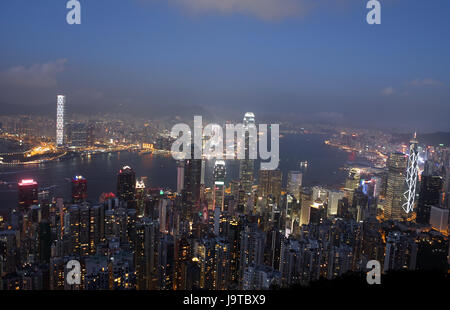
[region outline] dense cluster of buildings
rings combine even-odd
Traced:
[[[444,147],[429,147],[423,150],[426,155],[420,173],[412,212],[404,212],[408,155],[396,152],[390,153],[384,171],[376,173],[367,173],[356,168],[350,169],[344,186],[338,190],[319,186],[307,187],[302,184],[303,171],[290,171],[285,177],[280,170],[255,171],[254,161],[246,159],[240,162],[239,179],[226,182],[226,161],[215,160],[213,187],[205,187],[203,177],[206,159],[189,159],[177,162],[177,188],[172,191],[148,187],[144,178],[137,178],[133,167],[125,166],[117,173],[117,189],[112,193],[102,195],[98,202],[86,201],[89,180],[80,175],[72,177],[72,198],[38,197],[38,183],[32,179],[19,182],[19,202],[8,218],[0,220],[0,288],[8,290],[25,289],[158,289],[162,290],[205,289],[266,289],[307,284],[322,278],[333,279],[351,271],[365,271],[368,260],[379,260],[384,272],[395,270],[438,270],[447,273],[449,260],[449,200],[450,184],[449,149]],[[67,282],[68,262],[73,260],[80,262],[81,283]],[[243,124],[254,122],[254,114],[247,113]],[[287,179],[283,187],[283,176]]]

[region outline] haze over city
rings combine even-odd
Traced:
[[[383,1],[382,23],[376,26],[368,25],[365,20],[367,10],[363,1],[256,0],[236,1],[160,1],[156,0],[110,1],[81,1],[82,23],[78,25],[67,25],[65,3],[58,4],[51,0],[33,1],[3,1],[0,12],[0,104],[4,113],[20,113],[28,110],[34,113],[52,113],[55,93],[67,93],[71,111],[89,114],[107,111],[157,117],[164,115],[210,115],[226,119],[239,118],[247,111],[282,119],[333,123],[410,131],[449,131],[450,67],[449,52],[450,20],[447,13],[450,8],[448,1]]]

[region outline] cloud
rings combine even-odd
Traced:
[[[170,4],[175,5],[192,13],[198,14],[212,12],[218,12],[222,14],[231,14],[235,13],[251,15],[264,20],[280,20],[286,18],[302,16],[311,9],[314,1],[308,0],[167,0]]]
[[[28,67],[22,66],[18,66],[10,68],[4,71],[0,72],[0,83],[5,84],[23,87],[44,88],[49,88],[56,87],[57,83],[56,77],[58,73],[62,72],[67,59],[59,59],[54,61],[41,64],[34,64]]]
[[[381,93],[382,95],[387,96],[393,95],[395,92],[394,88],[390,86],[385,88],[381,91]]]
[[[442,86],[443,84],[442,82],[429,78],[425,78],[423,79],[416,79],[408,83],[409,85],[416,86]]]

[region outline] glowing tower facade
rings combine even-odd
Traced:
[[[214,208],[218,208],[221,210],[219,211],[224,211],[224,198],[225,178],[226,170],[225,161],[221,160],[217,160],[215,161],[214,172]]]
[[[245,159],[240,160],[240,165],[239,174],[242,187],[247,195],[251,193],[254,178],[254,160],[247,157],[247,154]],[[251,112],[247,112],[244,117],[243,124],[245,131],[251,126],[255,126],[255,115]],[[250,145],[249,141],[249,137],[246,136],[244,142],[245,140],[245,153],[248,154],[249,152]]]
[[[407,190],[404,192],[405,202],[402,207],[406,213],[411,213],[414,207],[416,193],[416,188],[418,176],[418,169],[419,171],[418,162],[418,142],[416,138],[416,134],[415,132],[413,138],[410,142],[409,154],[406,173],[406,186]]]
[[[64,145],[64,124],[65,104],[65,95],[58,95],[57,98],[57,113],[56,118],[57,116],[56,129],[56,144],[59,148],[60,147]]]

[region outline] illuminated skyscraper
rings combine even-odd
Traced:
[[[185,170],[184,161],[177,161],[177,193],[180,194],[181,194],[181,192],[184,188],[184,176]]]
[[[265,199],[269,196],[273,199],[273,202],[279,204],[280,200],[281,192],[282,174],[280,170],[260,170],[259,175],[258,196]]]
[[[404,196],[403,196],[405,185],[405,180],[406,168],[407,162],[406,155],[402,153],[392,153],[389,157],[387,163],[388,170],[387,183],[386,201],[384,209],[384,218],[387,220],[402,220],[402,207],[404,203]]]
[[[246,153],[245,159],[240,160],[240,166],[239,175],[242,186],[246,194],[252,193],[251,191],[254,179],[254,160],[249,158],[249,149],[250,147],[249,138],[246,134],[245,139],[245,155]],[[245,113],[243,122],[244,130],[248,131],[249,126],[255,126],[255,114],[250,112]]]
[[[415,132],[413,138],[410,142],[410,145],[408,161],[406,175],[406,184],[407,190],[404,195],[406,201],[402,206],[405,212],[409,213],[413,210],[415,201],[417,180],[418,176],[418,142],[416,138],[416,134]]]
[[[140,218],[144,217],[145,213],[145,201],[146,197],[145,188],[145,184],[143,180],[137,180],[136,183],[135,187],[136,191],[137,215]]]
[[[124,166],[119,172],[118,176],[117,191],[117,195],[121,200],[129,202],[130,201],[134,200],[135,196],[135,192],[136,180],[135,173],[132,169],[132,168],[128,166]]]
[[[87,182],[86,180],[83,176],[79,175],[78,176],[74,176],[72,179],[72,195],[73,203],[78,203],[83,201],[86,200],[87,196]]]
[[[334,215],[335,217],[338,213],[338,202],[344,197],[344,193],[340,191],[330,191],[328,197],[327,215],[330,216]]]
[[[18,184],[19,192],[19,205],[24,207],[28,207],[34,204],[38,204],[38,183],[36,182],[32,179],[25,179],[20,181]]]
[[[59,148],[60,147],[64,145],[64,133],[65,135],[64,129],[64,125],[65,119],[64,121],[65,113],[65,95],[58,95],[57,98],[57,112],[56,133],[56,144]]]
[[[194,203],[200,200],[201,177],[202,159],[189,159],[185,161],[184,176],[184,185],[186,193],[186,197],[188,201]]]
[[[292,194],[298,201],[300,198],[300,192],[302,184],[302,173],[299,171],[289,171],[288,176],[287,189],[288,193]]]
[[[345,190],[347,194],[349,203],[350,206],[354,205],[353,204],[353,198],[355,190],[358,188],[360,180],[360,170],[355,168],[351,168],[347,177],[345,185]]]
[[[348,176],[346,180],[346,186],[345,184],[346,189],[350,190],[354,190],[353,191],[357,189],[360,181],[360,170],[355,168],[351,168],[353,169],[350,169]]]
[[[224,211],[224,196],[225,178],[226,170],[225,166],[225,162],[222,160],[216,160],[214,168],[214,208],[219,207],[221,211]]]

